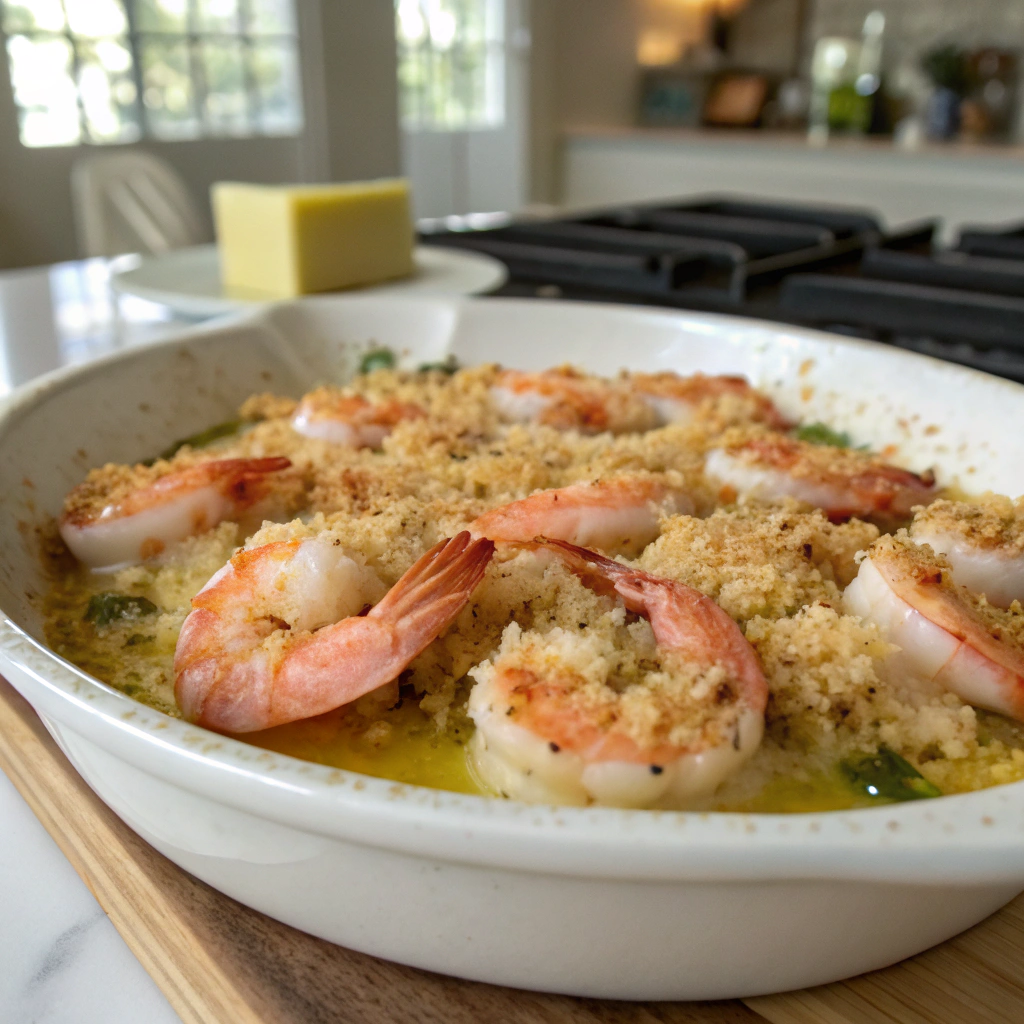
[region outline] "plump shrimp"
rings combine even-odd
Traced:
[[[649,575],[565,542],[546,545],[592,590],[615,595],[628,610],[648,620],[657,649],[639,677],[620,681],[607,672],[608,655],[588,648],[586,634],[555,627],[545,634],[524,635],[515,624],[507,628],[499,655],[469,672],[476,679],[468,709],[476,725],[471,751],[476,769],[485,782],[508,796],[532,802],[682,808],[711,793],[752,755],[761,741],[768,690],[756,654],[735,623],[714,601],[686,585]]]
[[[968,590],[953,583],[948,561],[902,536],[883,536],[870,547],[858,574],[843,595],[847,610],[878,626],[884,638],[900,647],[889,663],[893,678],[926,680],[951,691],[969,704],[993,710],[1024,721],[1024,615],[1000,610],[972,598]]]
[[[590,434],[608,431],[615,433],[647,430],[657,425],[657,416],[644,400],[629,389],[615,386],[609,382],[579,372],[569,367],[561,367],[541,372],[500,371],[491,388],[491,396],[500,416],[508,422],[536,422],[562,430],[574,430]]]
[[[934,475],[929,471],[920,475],[888,464],[878,457],[861,452],[805,442],[777,433],[765,433],[747,437],[711,450],[705,462],[705,473],[720,484],[720,497],[727,502],[738,496],[769,500],[791,497],[821,509],[835,522],[852,516],[894,521],[909,518],[913,507],[931,500],[935,491]]]
[[[114,488],[122,492],[110,501],[92,479],[74,489],[68,496],[58,529],[67,547],[78,560],[93,569],[110,569],[145,560],[162,552],[169,544],[205,532],[223,521],[257,513],[263,501],[273,494],[274,474],[292,465],[286,457],[213,460],[171,471],[142,486]]]
[[[638,552],[658,536],[660,516],[664,514],[693,514],[693,502],[684,491],[653,477],[624,476],[590,483],[579,483],[562,488],[540,491],[526,498],[495,509],[480,516],[469,527],[474,536],[484,536],[498,542],[528,542],[540,537],[562,540],[586,547],[596,547],[605,551]]]
[[[350,447],[378,448],[389,433],[402,421],[424,417],[425,413],[419,406],[391,399],[375,403],[360,395],[344,395],[331,388],[321,388],[306,395],[298,405],[292,419],[292,427],[303,435]]]
[[[744,377],[725,375],[710,376],[699,373],[684,377],[669,371],[653,374],[631,373],[624,378],[626,383],[645,399],[655,412],[662,424],[689,422],[699,415],[702,408],[722,407],[734,421],[760,422],[775,430],[787,430],[791,425],[768,397],[758,392]]]
[[[315,716],[350,702],[397,677],[457,616],[481,579],[493,552],[493,544],[462,533],[433,547],[365,615],[360,612],[380,597],[383,587],[375,574],[326,537],[272,543],[237,553],[197,595],[180,632],[174,659],[175,696],[186,719],[220,731],[243,733]]]
[[[1024,600],[1024,501],[1013,502],[1004,496],[988,495],[973,502],[938,500],[917,511],[909,532],[915,542],[926,544],[949,561],[955,581],[976,593],[984,594],[991,604],[1005,609],[1015,600]]]

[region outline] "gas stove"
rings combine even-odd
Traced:
[[[1024,382],[1024,224],[992,229],[964,229],[953,248],[941,248],[936,241],[937,219],[887,232],[871,212],[854,208],[763,202],[734,196],[617,206],[548,220],[453,218],[421,226],[421,242],[483,251],[505,262],[510,278],[498,294],[626,302],[723,312],[815,327],[892,344]]]

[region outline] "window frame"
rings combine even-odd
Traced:
[[[484,13],[485,28],[483,38],[469,41],[456,29],[451,41],[443,47],[434,42],[429,24],[431,0],[411,0],[419,9],[424,28],[423,34],[417,42],[411,42],[403,36],[400,23],[401,0],[394,0],[400,120],[402,130],[414,132],[454,132],[500,130],[507,122],[508,114],[505,90],[505,63],[508,59],[506,35],[507,0],[477,0],[493,9]],[[475,50],[483,55],[482,77],[484,85],[482,114],[457,117],[441,114],[429,95],[434,89],[440,66],[447,60],[450,70],[458,76],[458,64]],[[403,68],[407,61],[426,69],[427,85],[425,91],[405,96]],[[460,83],[453,79],[447,100],[453,100],[465,110],[469,105],[457,97]],[[411,109],[410,99],[414,99],[415,110]]]
[[[192,142],[208,139],[295,138],[303,133],[305,125],[300,49],[298,0],[291,0],[293,30],[284,32],[252,32],[252,0],[237,0],[238,26],[236,31],[198,30],[200,12],[198,0],[186,0],[185,27],[183,31],[163,31],[139,27],[138,0],[118,0],[125,14],[126,30],[118,36],[89,37],[75,34],[72,30],[66,2],[59,0],[65,22],[62,30],[31,29],[8,32],[2,24],[8,3],[0,0],[0,36],[6,44],[19,35],[31,40],[62,39],[69,45],[71,55],[70,74],[75,87],[80,137],[76,142],[31,147],[23,141],[21,125],[23,109],[13,94],[13,80],[8,66],[8,80],[12,87],[12,97],[18,117],[19,141],[24,148],[41,149],[93,146],[127,145],[141,141]],[[131,56],[131,79],[135,88],[134,108],[137,131],[129,136],[110,139],[94,137],[81,95],[80,77],[84,62],[79,51],[82,44],[108,38],[123,41]],[[186,47],[191,97],[191,115],[197,126],[195,134],[179,135],[154,130],[144,96],[146,87],[142,56],[146,42],[180,42]],[[242,55],[243,82],[248,122],[244,130],[231,130],[210,122],[206,102],[210,93],[202,55],[203,43],[238,44]],[[293,127],[285,131],[267,131],[263,126],[263,102],[252,64],[255,48],[262,44],[274,44],[291,49],[295,61],[294,98],[297,116]]]

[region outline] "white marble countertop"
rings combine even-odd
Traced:
[[[0,1021],[9,1024],[175,1024],[181,1020],[132,954],[90,892],[9,781],[0,772]],[[113,297],[109,289],[110,260],[89,260],[46,268],[0,272],[0,395],[43,372],[65,364],[83,362],[120,347],[153,341],[179,326],[164,309],[134,299]]]
[[[129,949],[78,875],[3,773],[0,773],[0,960],[0,1020],[8,1024],[178,1024],[180,1019]]]

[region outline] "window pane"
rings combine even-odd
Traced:
[[[95,38],[121,35],[127,31],[127,21],[121,0],[64,0],[70,29],[75,35]]]
[[[69,42],[63,37],[31,37],[16,35],[8,38],[7,46],[14,97],[19,110],[20,139],[24,145],[34,147],[76,144],[82,139],[76,88],[72,76],[72,54]]]
[[[132,70],[132,59],[127,39],[102,39],[95,42],[79,42],[79,91],[89,139],[95,142],[124,142],[136,140],[140,135],[136,91]]]
[[[163,138],[193,138],[199,135],[199,122],[196,116],[188,48],[185,40],[155,40],[151,38],[142,42],[143,100],[148,125],[153,135]]]
[[[258,120],[260,129],[266,134],[295,134],[302,129],[302,116],[297,54],[293,43],[255,43],[252,48],[251,67],[258,98]]]
[[[196,31],[203,32],[220,32],[232,34],[239,32],[238,5],[237,0],[197,0],[196,15],[197,22]]]
[[[44,31],[60,32],[64,30],[65,24],[63,9],[60,0],[17,0],[3,3],[3,27],[8,36],[19,32]]]
[[[205,41],[202,46],[206,91],[204,117],[205,126],[214,134],[247,134],[250,128],[249,106],[245,83],[242,47],[239,42],[215,42]]]
[[[296,34],[295,0],[0,0],[0,26],[6,35],[10,73],[23,144],[33,146],[130,142],[146,134],[167,139],[197,138],[201,135],[294,134],[301,131],[303,118]],[[467,27],[472,19],[480,46],[487,34],[475,5],[502,5],[504,0],[399,0],[420,16],[421,39],[414,62],[400,70],[408,86],[402,94],[404,116],[439,122],[479,104],[476,66],[464,70]]]
[[[294,34],[296,30],[294,15],[294,8],[292,0],[249,0],[249,8],[248,31],[254,34]]]
[[[500,125],[504,119],[504,0],[396,0],[396,27],[399,49],[399,82],[403,123],[408,127],[457,129]]]
[[[428,119],[426,114],[428,82],[428,68],[424,50],[417,48],[400,49],[398,67],[400,113],[404,124],[422,124]]]
[[[407,46],[415,46],[425,40],[427,31],[427,22],[425,13],[419,0],[397,0],[396,7],[397,29],[398,40]]]
[[[184,33],[187,29],[188,0],[135,0],[136,17],[139,31],[153,32]]]

